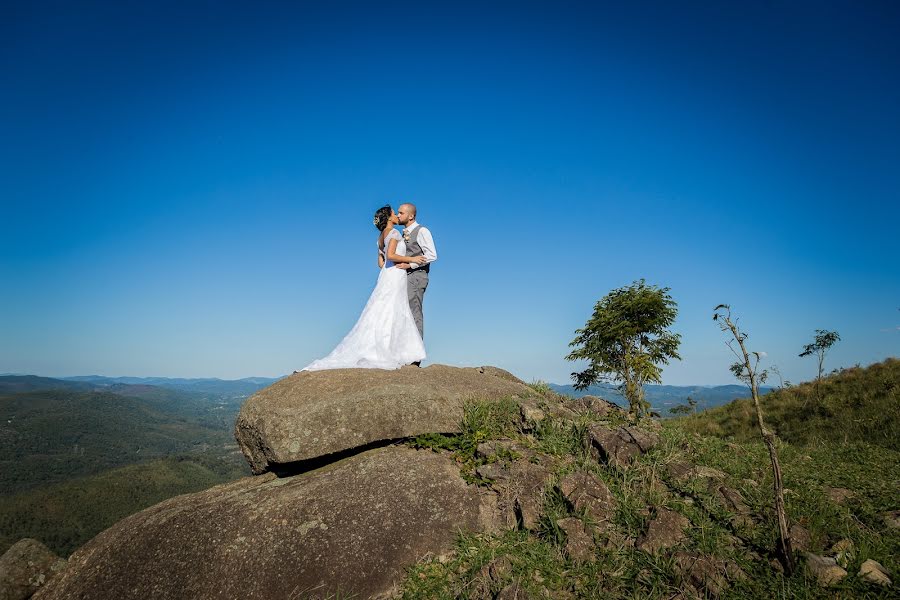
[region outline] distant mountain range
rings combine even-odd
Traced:
[[[645,385],[645,396],[652,406],[652,410],[664,417],[670,415],[669,409],[680,404],[686,404],[689,397],[697,402],[697,412],[726,404],[736,399],[750,397],[749,389],[743,385],[695,386]],[[571,385],[549,384],[551,388],[558,393],[576,398],[587,395],[599,396],[622,406],[628,406],[627,401],[614,384],[604,384],[592,385],[587,390],[578,391]],[[764,394],[770,392],[774,388],[764,387],[759,391]]]
[[[234,380],[224,380],[216,378],[177,378],[155,377],[109,377],[94,375],[60,378],[67,381],[88,383],[100,386],[120,384],[133,385],[149,385],[200,393],[247,396],[279,380],[281,378],[251,377]]]
[[[65,389],[73,391],[104,390],[127,396],[151,399],[148,396],[159,395],[160,388],[204,395],[209,399],[230,400],[242,399],[275,382],[281,378],[251,377],[234,380],[226,380],[215,378],[118,377],[109,377],[94,375],[68,377],[55,379],[28,375],[0,376],[0,393],[12,393],[40,389]],[[663,416],[668,416],[670,408],[687,402],[688,397],[696,400],[698,411],[726,404],[735,399],[749,397],[749,390],[745,385],[728,385],[710,386],[696,385],[692,386],[650,385],[645,386],[645,393],[654,410]],[[626,401],[614,384],[597,384],[584,391],[576,391],[572,385],[549,384],[553,391],[576,398],[586,395],[600,396],[621,405],[628,406]],[[762,387],[762,393],[769,393],[774,388]]]
[[[158,378],[110,378],[95,376],[61,379],[24,375],[0,376],[0,496],[99,472],[124,465],[180,454],[193,455],[215,447],[218,456],[226,456],[237,449],[232,432],[236,416],[245,398],[273,380],[260,378],[229,381],[211,379],[185,380]]]

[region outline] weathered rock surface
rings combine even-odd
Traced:
[[[464,483],[454,462],[442,454],[394,446],[369,451],[312,472],[280,480],[273,474],[245,478],[200,492],[172,498],[123,520],[100,534],[70,557],[68,568],[37,594],[39,599],[98,598],[134,599],[215,598],[277,599],[333,597],[336,593],[365,599],[389,592],[410,565],[425,556],[449,552],[458,530],[492,530],[496,523],[496,495]]]
[[[685,530],[690,526],[690,521],[679,513],[661,507],[657,512],[655,517],[650,521],[647,531],[637,543],[637,548],[652,554],[657,553],[661,550],[673,547],[678,544],[686,538]]]
[[[572,561],[577,563],[586,562],[593,562],[596,560],[594,543],[592,537],[585,529],[584,523],[581,519],[571,517],[557,520],[557,524],[566,534],[565,550],[566,554]]]
[[[892,582],[887,571],[881,564],[874,560],[868,559],[862,563],[858,576],[869,582],[886,587],[892,586]]]
[[[698,595],[718,597],[729,587],[729,582],[746,579],[746,574],[732,561],[728,561],[715,557],[705,556],[695,552],[682,552],[675,553],[675,566],[687,583],[697,590]]]
[[[496,462],[477,466],[476,473],[481,477],[492,481],[491,485],[497,492],[499,496],[498,504],[504,526],[512,528],[520,526],[525,529],[533,530],[537,528],[542,511],[544,488],[550,476],[550,472],[546,466],[525,460],[517,460],[509,462]]]
[[[670,476],[676,481],[681,483],[699,480],[709,487],[718,484],[726,478],[725,474],[721,471],[710,467],[679,461],[674,461],[667,466],[667,470]]]
[[[600,530],[606,530],[614,515],[616,507],[616,501],[607,485],[595,475],[584,472],[574,472],[563,477],[560,481],[558,486],[563,495],[576,511],[585,511],[597,525]]]
[[[432,365],[425,368],[405,367],[395,371],[375,369],[346,369],[295,373],[252,395],[242,407],[235,426],[235,436],[254,473],[262,473],[278,465],[312,459],[381,441],[397,439],[429,433],[459,433],[465,400],[532,396],[534,391],[510,374],[494,367],[466,368]]]
[[[589,432],[592,445],[599,459],[615,466],[623,467],[628,465],[638,456],[648,451],[659,443],[659,437],[656,433],[647,431],[634,426],[623,426],[613,429],[603,425],[594,425]]]
[[[606,417],[612,415],[624,416],[627,412],[619,406],[612,402],[596,396],[586,395],[572,401],[573,407],[577,410],[591,413],[599,417]]]
[[[735,525],[741,527],[747,527],[752,525],[753,521],[750,508],[746,504],[742,495],[736,490],[724,485],[715,486],[715,494],[726,509],[733,514],[730,520]]]
[[[810,549],[812,545],[812,540],[810,532],[804,527],[798,524],[792,524],[789,529],[789,538],[793,549],[800,551],[805,551]]]
[[[43,544],[37,540],[29,538],[24,538],[11,546],[0,558],[0,600],[23,600],[30,597],[66,566],[66,561],[55,554]]]
[[[889,529],[895,529],[900,528],[900,510],[896,510],[887,512],[883,515],[883,519],[885,526]]]
[[[815,577],[819,585],[826,588],[839,582],[847,576],[847,571],[839,566],[834,558],[828,557],[823,557],[812,553],[806,552],[804,555],[806,567],[811,575]]]

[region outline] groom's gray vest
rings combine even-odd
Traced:
[[[415,322],[420,335],[424,337],[424,327],[422,306],[424,294],[428,284],[430,264],[407,270],[407,292],[409,304]],[[406,242],[406,256],[423,256],[424,252],[418,242],[418,234],[421,229],[421,225],[411,231]]]
[[[412,230],[409,235],[406,244],[406,256],[414,257],[425,255],[421,247],[418,243],[418,234],[422,227],[420,224],[419,226]],[[409,269],[407,273],[409,275],[420,272],[429,273],[430,271],[430,264],[425,265],[414,269]]]

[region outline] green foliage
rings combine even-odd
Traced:
[[[475,468],[485,462],[476,457],[477,446],[484,441],[512,436],[517,432],[520,421],[520,411],[518,402],[511,398],[494,401],[470,401],[465,404],[460,434],[454,435],[431,433],[420,435],[407,443],[413,448],[426,448],[436,451],[444,450],[453,452],[455,458],[460,465],[463,478],[469,483],[480,484],[487,483],[475,474]]]
[[[748,576],[724,591],[723,598],[788,598],[879,597],[880,590],[853,576],[868,557],[881,562],[892,574],[900,568],[900,532],[885,528],[880,516],[895,507],[896,481],[900,481],[900,453],[867,444],[825,444],[811,449],[780,444],[789,516],[811,533],[813,552],[825,554],[838,539],[850,539],[858,549],[849,566],[850,576],[833,589],[822,589],[802,569],[789,578],[771,568],[766,550],[774,547],[778,529],[771,506],[772,474],[766,465],[768,454],[757,434],[751,441],[736,443],[712,437],[699,437],[682,429],[683,419],[666,421],[660,445],[626,469],[610,469],[585,458],[563,463],[555,478],[576,470],[587,470],[604,480],[618,503],[613,523],[626,540],[635,538],[647,529],[648,508],[663,506],[686,515],[693,523],[682,549],[733,562]],[[460,534],[453,554],[446,558],[425,560],[412,567],[402,585],[402,599],[443,599],[496,597],[500,590],[515,582],[524,594],[535,597],[617,598],[670,598],[685,593],[685,581],[674,565],[671,551],[653,556],[624,544],[606,544],[606,534],[595,531],[596,562],[574,563],[564,553],[565,533],[556,522],[565,517],[587,518],[574,510],[551,484],[544,496],[543,513],[536,532],[514,529],[491,534]],[[739,492],[760,521],[748,526],[736,526],[715,490],[696,478],[680,482],[668,478],[666,466],[673,461],[688,461],[723,471],[725,485]],[[827,494],[827,487],[846,487],[856,493],[846,505],[836,504]],[[508,565],[497,579],[487,577],[487,567],[500,561]],[[662,481],[673,493],[659,492]]]
[[[796,444],[817,444],[867,442],[900,452],[900,359],[891,358],[864,368],[853,367],[828,376],[821,381],[817,395],[815,382],[805,383],[774,391],[760,398],[768,426],[773,429],[781,440]],[[755,418],[751,399],[741,399],[698,415],[680,418],[680,428],[704,435],[712,435],[742,441],[750,440],[759,434],[755,429]]]
[[[38,539],[59,555],[66,556],[100,532],[125,517],[173,496],[197,491],[251,474],[241,454],[233,452],[224,456],[211,451],[190,456],[176,456],[110,470],[102,473],[63,482],[0,498],[0,555],[20,538],[27,537]]]
[[[817,330],[812,344],[807,344],[799,355],[801,357],[816,355],[817,359],[816,395],[818,400],[822,400],[821,390],[818,388],[824,373],[824,363],[825,357],[828,351],[840,338],[839,334],[835,331]]]
[[[805,345],[799,356],[804,357],[816,354],[823,360],[826,353],[835,343],[841,339],[839,335],[836,331],[820,330],[816,329],[815,335],[813,343]]]
[[[677,352],[681,335],[668,331],[677,314],[677,305],[668,293],[669,289],[646,285],[643,279],[630,285],[612,291],[596,303],[592,316],[583,328],[576,331],[576,337],[569,345],[574,348],[565,359],[570,360],[586,360],[590,363],[586,370],[572,374],[576,389],[580,390],[600,381],[618,381],[632,413],[644,414],[650,407],[644,398],[644,383],[661,383],[661,366],[671,359],[681,359]]]
[[[696,413],[697,401],[692,398],[693,397],[688,396],[686,404],[682,405],[677,405],[669,409],[670,414],[692,414]]]
[[[168,455],[200,451],[208,447],[220,447],[233,445],[232,427],[237,411],[237,406],[225,408],[210,401],[199,401],[195,395],[149,387],[145,397],[128,397],[104,391],[83,391],[60,389],[32,391],[0,396],[0,496],[101,472],[112,468],[161,458]]]
[[[548,383],[542,380],[537,380],[527,385],[540,395],[545,396],[554,392]]]
[[[896,508],[896,482],[900,480],[900,452],[862,442],[823,442],[811,447],[782,443],[778,447],[784,479],[786,509],[790,519],[808,530],[812,541],[810,552],[824,554],[839,539],[850,539],[858,551],[848,569],[851,575],[833,591],[820,590],[802,571],[787,579],[756,563],[747,563],[743,566],[751,578],[732,589],[732,596],[760,598],[775,597],[864,597],[874,590],[854,575],[863,561],[872,557],[894,573],[900,565],[900,532],[885,527],[882,517],[885,512]],[[750,527],[734,528],[726,525],[726,532],[737,534],[756,549],[774,548],[778,530],[771,504],[772,472],[766,466],[768,451],[755,434],[752,441],[734,442],[710,436],[699,436],[685,429],[686,418],[666,421],[664,433],[674,447],[680,448],[693,462],[718,469],[726,474],[726,484],[740,492],[754,514],[762,519]],[[697,509],[714,519],[726,516],[719,502],[702,482],[690,481],[679,484],[667,481],[678,492],[694,500],[695,512],[690,515],[696,526]],[[843,505],[828,497],[827,488],[844,488],[852,490],[853,496]]]

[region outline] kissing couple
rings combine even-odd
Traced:
[[[426,356],[423,340],[423,299],[429,280],[430,265],[437,259],[432,233],[417,222],[415,204],[401,204],[396,212],[388,205],[376,210],[373,222],[379,233],[377,240],[379,273],[376,284],[356,324],[331,353],[325,357],[314,361],[301,370],[306,371],[348,368],[394,369],[410,364],[418,366]],[[396,228],[403,225],[402,235]]]

